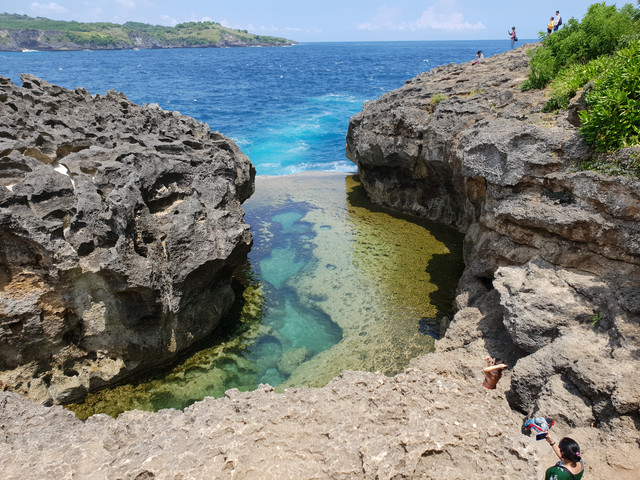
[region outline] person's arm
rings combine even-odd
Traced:
[[[562,460],[562,456],[558,445],[553,439],[550,433],[548,431],[545,439],[551,446],[554,452],[560,460],[561,458]]]
[[[502,364],[495,365],[487,367],[483,369],[483,372],[486,373],[496,370],[500,370],[508,368],[508,366],[507,365],[502,363]]]

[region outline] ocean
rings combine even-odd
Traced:
[[[391,376],[406,367],[411,359],[432,349],[440,331],[440,319],[449,316],[457,282],[463,268],[461,235],[451,229],[372,206],[354,175],[355,166],[345,158],[345,137],[350,117],[360,111],[363,103],[402,86],[405,81],[440,64],[471,61],[480,48],[486,57],[509,49],[509,41],[311,43],[282,48],[252,48],[0,53],[0,74],[20,84],[19,73],[29,73],[67,88],[85,87],[93,95],[116,89],[138,104],[153,104],[194,117],[235,140],[257,168],[256,192],[243,206],[255,241],[246,263],[235,274],[244,283],[243,298],[211,336],[167,368],[130,383],[90,394],[82,404],[68,406],[81,418],[103,412],[114,416],[131,409],[183,408],[207,396],[221,397],[230,387],[248,391],[266,382],[280,391],[289,387],[322,386],[344,370],[380,371]]]
[[[20,84],[19,73],[31,73],[52,83],[71,89],[83,87],[93,94],[114,90],[122,92],[132,101],[141,104],[157,103],[163,108],[191,116],[233,139],[253,162],[259,175],[280,175],[314,170],[347,172],[354,170],[354,165],[345,158],[345,139],[349,118],[361,109],[363,102],[378,98],[384,93],[402,86],[404,82],[422,72],[446,63],[471,61],[480,49],[486,57],[509,50],[509,39],[488,41],[365,42],[329,43],[304,43],[293,47],[51,52],[0,52],[0,76],[10,77],[14,83]]]

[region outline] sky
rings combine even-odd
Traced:
[[[519,39],[536,39],[539,32],[545,30],[550,17],[559,9],[565,23],[568,18],[582,19],[592,1],[584,0],[555,1],[429,0],[315,0],[247,0],[184,0],[178,1],[156,0],[58,0],[54,1],[0,0],[0,12],[25,14],[59,20],[73,20],[81,22],[109,22],[121,24],[130,21],[169,26],[188,21],[216,21],[227,27],[247,30],[256,34],[278,36],[301,42],[360,41],[475,40],[501,39],[507,37],[507,31],[515,25]],[[619,7],[627,3],[637,5],[636,0],[604,2]]]

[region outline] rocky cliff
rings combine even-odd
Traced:
[[[8,478],[226,478],[249,479],[292,478],[364,479],[541,478],[545,468],[557,461],[546,442],[537,442],[520,430],[527,415],[541,413],[556,417],[555,438],[569,435],[581,443],[587,478],[635,479],[640,465],[638,391],[630,376],[638,364],[637,224],[639,183],[571,170],[571,163],[591,154],[565,116],[540,113],[544,92],[520,93],[519,84],[528,74],[525,47],[474,65],[449,65],[412,79],[405,87],[369,104],[352,120],[347,146],[374,201],[444,221],[467,232],[467,265],[456,300],[457,312],[435,353],[416,358],[405,372],[390,378],[378,373],[346,372],[322,389],[294,389],[278,395],[265,386],[253,392],[228,391],[225,398],[200,401],[184,411],[127,412],[115,420],[102,414],[82,422],[61,407],[35,405],[15,394],[0,392],[0,467]],[[481,388],[485,355],[502,356],[511,366],[494,391]]]
[[[526,47],[487,59],[483,64],[447,65],[419,75],[401,88],[365,105],[362,112],[352,118],[347,137],[347,156],[358,165],[358,175],[374,203],[450,224],[466,233],[465,254],[466,269],[459,287],[458,311],[439,351],[464,350],[479,356],[486,353],[506,359],[513,369],[507,397],[513,408],[527,415],[547,414],[571,427],[613,425],[637,439],[640,422],[640,390],[632,377],[640,362],[640,181],[622,177],[612,177],[576,168],[595,155],[578,133],[573,112],[543,113],[545,91],[522,92],[519,87],[528,75]]]
[[[234,298],[230,284],[233,268],[244,259],[252,241],[248,225],[244,224],[241,203],[253,193],[254,166],[232,141],[196,121],[153,105],[140,107],[116,92],[93,96],[81,88],[72,92],[25,74],[20,88],[3,78],[0,83],[0,384],[42,403],[67,402],[84,396],[87,392],[162,363],[212,332]]]

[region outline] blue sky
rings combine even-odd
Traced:
[[[581,19],[594,1],[530,1],[432,0],[319,0],[315,1],[255,0],[187,0],[177,1],[155,0],[58,0],[54,1],[0,0],[0,11],[46,17],[53,19],[87,22],[102,21],[121,23],[132,21],[171,26],[181,22],[213,20],[229,27],[243,29],[258,34],[280,36],[303,42],[330,41],[493,39],[505,38],[508,29],[515,24],[520,38],[536,38],[538,32],[545,29],[551,15],[559,9],[564,20],[573,17]],[[620,7],[626,3],[638,4],[634,1],[606,2]]]

